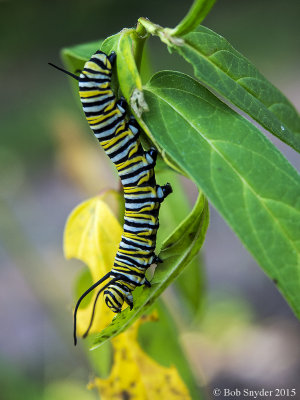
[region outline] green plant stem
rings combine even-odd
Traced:
[[[184,18],[175,28],[170,30],[170,34],[176,36],[180,35],[180,36],[188,33],[195,29],[203,20],[209,12],[213,6],[216,0],[195,0],[187,15]]]

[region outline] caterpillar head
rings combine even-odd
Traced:
[[[104,300],[106,304],[114,313],[118,313],[121,312],[122,306],[124,302],[124,298],[122,293],[120,293],[113,288],[109,288],[104,291]]]
[[[132,308],[133,303],[132,299],[132,295],[130,291],[125,287],[125,288],[119,284],[118,285],[114,284],[112,284],[107,287],[104,292],[104,300],[107,306],[115,313],[119,313],[121,312],[124,301]]]

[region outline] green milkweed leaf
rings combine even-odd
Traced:
[[[222,97],[242,110],[266,129],[299,152],[300,148],[300,116],[292,105],[281,92],[270,83],[244,56],[234,49],[226,39],[204,26],[199,26],[196,30],[181,37],[184,42],[178,45],[173,40],[172,49],[178,52],[187,61],[192,64],[195,75],[198,79]]]
[[[276,283],[298,317],[300,316],[300,181],[298,174],[282,155],[262,133],[248,121],[219,100],[196,81],[184,74],[165,71],[155,75],[144,89],[145,97],[151,111],[143,115],[144,122],[159,144],[190,177],[200,188],[233,229],[264,270]]]
[[[69,67],[70,72],[77,74],[77,70],[82,70],[83,67],[86,61],[89,60],[92,55],[100,48],[103,41],[101,40],[91,42],[82,44],[81,44],[67,48],[62,49],[61,54],[63,60],[66,66]]]
[[[112,323],[98,334],[92,350],[98,347],[107,340],[117,335],[125,330],[139,317],[146,312],[164,290],[180,273],[190,262],[198,252],[204,240],[205,235],[208,223],[208,208],[207,201],[201,193],[192,211],[182,223],[169,237],[164,243],[160,255],[164,261],[156,270],[153,278],[151,282],[151,288],[143,287],[136,288],[133,293],[133,299],[134,305],[133,310],[127,308],[113,319]]]

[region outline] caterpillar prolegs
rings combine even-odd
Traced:
[[[79,298],[74,311],[74,341],[76,345],[76,314],[81,301],[89,292],[108,279],[112,279],[97,292],[90,324],[84,336],[87,335],[92,324],[96,303],[100,293],[104,292],[104,300],[108,307],[115,313],[121,312],[124,301],[132,308],[133,304],[132,291],[138,286],[144,285],[151,286],[145,276],[146,270],[151,264],[159,262],[159,258],[155,255],[156,239],[159,222],[158,216],[161,202],[173,191],[170,184],[160,186],[156,184],[154,169],[156,162],[157,152],[154,147],[145,152],[139,140],[139,126],[132,115],[126,122],[126,101],[122,98],[117,100],[110,86],[111,82],[112,69],[116,59],[116,55],[113,51],[109,56],[98,50],[85,65],[79,77],[57,67],[79,81],[79,94],[87,121],[104,150],[116,167],[124,189],[125,209],[123,232],[112,270],[93,285]]]

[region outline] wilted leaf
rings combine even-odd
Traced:
[[[114,348],[114,361],[111,373],[108,379],[103,379],[97,378],[90,384],[90,388],[98,388],[102,400],[120,399],[119,400],[129,399],[146,400],[159,400],[163,399],[174,400],[189,400],[190,396],[186,387],[174,366],[168,368],[160,365],[148,356],[141,348],[138,343],[137,338],[138,329],[141,323],[148,321],[157,319],[153,313],[151,316],[142,318],[129,328],[126,332],[121,334],[112,340],[112,344]]]

